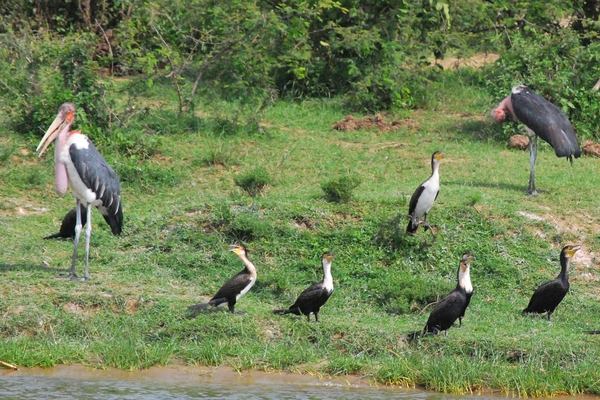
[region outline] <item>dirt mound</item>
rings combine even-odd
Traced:
[[[524,150],[525,149],[529,146],[529,137],[524,135],[514,135],[509,139],[508,146],[509,148],[514,149]]]
[[[400,128],[402,122],[398,120],[393,120],[391,123],[387,124],[381,115],[378,114],[373,117],[366,117],[363,119],[357,119],[350,115],[346,116],[345,119],[340,121],[333,125],[333,129],[344,131],[349,131],[376,127],[379,131],[394,131]]]
[[[585,140],[582,145],[583,154],[595,156],[596,157],[600,157],[600,144],[597,144],[589,140]]]

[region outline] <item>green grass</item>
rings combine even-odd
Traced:
[[[53,162],[51,154],[40,159],[33,154],[38,139],[9,134],[1,140],[5,150],[0,153],[0,227],[4,236],[0,264],[0,359],[24,367],[76,363],[136,369],[182,361],[197,365],[228,365],[236,369],[284,370],[338,375],[358,374],[386,384],[415,385],[442,392],[467,393],[489,388],[525,396],[543,396],[584,393],[600,394],[600,371],[597,367],[599,337],[584,335],[583,330],[600,329],[600,306],[594,257],[600,249],[597,214],[600,161],[584,156],[571,167],[545,144],[541,145],[537,165],[538,197],[527,197],[528,153],[506,149],[503,130],[486,116],[498,100],[473,87],[450,79],[437,84],[438,100],[428,109],[383,117],[403,120],[399,131],[366,130],[345,132],[330,129],[346,115],[337,100],[278,103],[263,111],[261,124],[227,117],[238,113],[233,106],[221,103],[205,106],[197,115],[179,118],[168,102],[141,124],[151,131],[125,130],[98,146],[122,179],[125,224],[123,236],[116,238],[94,210],[89,282],[70,282],[55,277],[69,268],[72,242],[40,240],[59,229],[62,216],[75,204],[71,195],[57,196],[53,190]],[[475,254],[471,272],[475,293],[461,328],[451,329],[448,336],[427,337],[409,344],[406,335],[423,327],[433,303],[455,287],[458,262],[467,249]],[[235,240],[243,240],[258,271],[258,283],[236,306],[245,316],[210,311],[193,316],[185,307],[213,295],[223,282],[242,268],[240,260],[226,250]],[[571,268],[571,290],[551,320],[520,316],[536,286],[557,276],[559,250],[568,243],[582,243],[582,258],[575,258]],[[428,220],[438,228],[437,240],[422,231],[414,238],[403,235],[410,194],[430,173],[430,156],[436,149],[445,151],[440,169],[442,190]],[[321,324],[307,323],[304,317],[271,315],[271,310],[291,304],[303,289],[321,278],[320,254],[333,250],[334,295],[320,313]],[[320,185],[343,175],[361,180],[347,203],[327,202]],[[271,178],[268,188],[252,198],[234,179],[256,170]],[[83,268],[83,246],[78,261],[78,272]]]

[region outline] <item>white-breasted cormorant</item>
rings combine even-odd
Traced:
[[[461,325],[466,309],[470,302],[473,290],[470,278],[470,263],[474,257],[468,252],[463,254],[458,270],[458,282],[456,288],[452,291],[434,307],[423,330],[423,333],[431,332],[437,335],[443,331],[447,331],[454,323],[458,318]]]
[[[220,307],[227,305],[231,313],[235,313],[234,307],[237,301],[247,293],[256,282],[257,276],[257,272],[255,267],[252,262],[248,259],[246,249],[243,244],[231,245],[231,251],[238,255],[245,265],[244,269],[224,283],[210,301],[193,305],[188,307],[189,310],[195,310],[202,309],[209,306]]]
[[[310,313],[314,314],[316,322],[319,322],[318,315],[320,309],[330,297],[334,290],[333,281],[331,273],[331,265],[334,255],[330,252],[325,252],[322,256],[323,279],[319,282],[312,285],[301,293],[293,305],[287,309],[275,310],[272,313],[279,314],[285,314],[292,313],[298,315],[306,315],[309,322],[310,320]]]
[[[58,233],[44,237],[44,239],[67,238],[74,238],[75,236],[76,219],[77,209],[73,208],[63,217],[60,228]],[[82,224],[82,228],[86,226],[87,220],[87,212],[86,208],[80,204]]]
[[[427,221],[427,216],[439,194],[439,163],[443,156],[442,151],[435,151],[431,157],[432,175],[417,188],[411,197],[409,207],[409,213],[410,220],[406,229],[407,234],[414,234],[417,230],[419,225],[423,224],[426,231],[430,227]],[[423,221],[420,220],[423,216]]]
[[[547,318],[550,319],[555,309],[563,299],[569,290],[568,273],[568,269],[571,259],[576,252],[580,249],[580,245],[567,245],[562,249],[560,257],[561,270],[557,278],[541,285],[536,289],[530,301],[528,306],[524,309],[522,313],[542,313],[547,312]]]
[[[566,157],[572,164],[573,157],[578,158],[582,154],[572,125],[562,110],[523,84],[512,88],[511,95],[506,97],[491,113],[492,117],[498,122],[506,121],[508,113],[514,120],[523,123],[530,138],[529,144],[530,154],[530,178],[527,193],[531,195],[537,195],[534,173],[537,154],[537,140],[538,136],[552,146],[555,151],[557,157]]]

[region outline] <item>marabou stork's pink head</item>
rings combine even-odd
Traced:
[[[500,123],[505,121],[506,117],[506,113],[504,109],[499,107],[493,110],[492,109],[491,115],[492,117],[495,121]]]
[[[39,144],[36,150],[38,152],[38,157],[40,157],[54,140],[64,129],[66,134],[75,117],[75,106],[71,103],[64,103],[60,108],[58,114],[54,120]]]

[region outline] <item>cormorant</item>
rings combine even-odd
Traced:
[[[330,297],[334,290],[333,281],[331,273],[331,265],[334,255],[330,252],[325,252],[322,256],[323,279],[319,282],[312,285],[301,293],[293,305],[287,309],[275,310],[272,313],[279,314],[285,314],[292,313],[298,315],[306,315],[309,322],[310,320],[310,313],[314,314],[316,322],[319,322],[318,315],[320,309]]]
[[[534,171],[537,154],[537,140],[538,136],[552,146],[555,151],[557,157],[566,157],[572,164],[573,157],[578,158],[582,154],[572,125],[562,110],[523,84],[512,88],[511,95],[506,97],[491,113],[492,117],[498,122],[504,122],[507,118],[508,113],[514,121],[521,122],[526,126],[526,130],[530,138],[529,142],[530,156],[530,178],[527,194],[536,195]]]
[[[245,268],[236,275],[223,284],[221,288],[217,292],[210,301],[193,305],[188,307],[189,310],[195,310],[202,309],[209,306],[220,307],[227,305],[231,313],[236,313],[234,309],[236,302],[248,292],[256,282],[257,276],[257,272],[255,267],[251,261],[247,258],[247,250],[243,244],[231,245],[231,251],[238,255],[245,265]]]
[[[524,309],[522,313],[542,313],[547,312],[547,318],[550,319],[555,309],[563,299],[569,290],[568,273],[568,269],[571,259],[576,252],[580,249],[580,245],[567,245],[562,249],[560,257],[561,270],[557,278],[541,285],[536,289],[530,301],[528,306]]]
[[[439,163],[443,156],[442,151],[437,151],[432,154],[431,160],[432,172],[431,176],[416,189],[411,198],[409,206],[409,214],[410,220],[406,229],[407,234],[413,234],[417,231],[419,224],[424,224],[425,231],[431,226],[426,222],[427,216],[439,194]],[[423,217],[423,221],[421,221],[421,217]]]
[[[59,232],[55,234],[44,237],[44,239],[65,238],[74,238],[75,236],[76,219],[77,209],[73,207],[63,218],[60,228]],[[86,226],[87,220],[87,212],[86,207],[80,204],[82,228]]]
[[[456,288],[452,291],[434,307],[423,330],[423,333],[431,332],[437,335],[443,331],[447,331],[454,323],[457,318],[462,326],[462,318],[469,303],[473,292],[473,289],[470,278],[470,263],[474,257],[468,252],[463,254],[458,270],[458,282]]]

